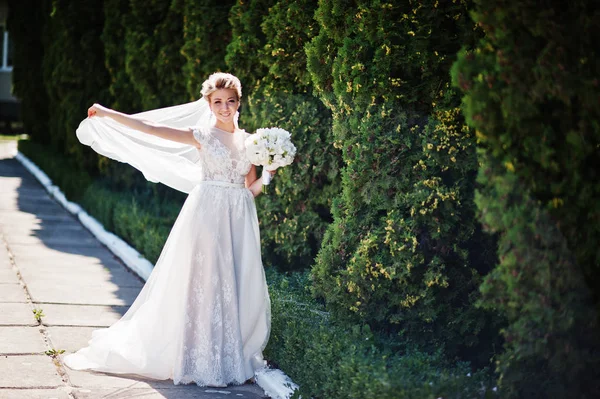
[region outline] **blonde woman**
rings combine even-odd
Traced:
[[[261,259],[259,230],[254,197],[260,194],[262,185],[254,167],[245,157],[244,142],[247,134],[237,126],[237,113],[242,95],[240,81],[231,74],[215,73],[204,82],[202,89],[203,99],[197,102],[135,115],[128,115],[95,104],[88,109],[88,119],[83,122],[77,133],[80,140],[102,154],[130,164],[141,170],[150,181],[159,181],[189,194],[167,240],[160,256],[146,284],[126,314],[110,328],[95,331],[87,347],[65,357],[66,365],[74,369],[88,369],[112,373],[135,374],[156,379],[172,379],[176,384],[193,382],[201,386],[223,386],[243,383],[254,376],[256,370],[264,366],[262,354],[270,333],[270,302]],[[196,126],[184,126],[192,120]]]

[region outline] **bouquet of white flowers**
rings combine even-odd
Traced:
[[[264,170],[272,171],[280,167],[286,166],[292,163],[297,150],[291,141],[291,136],[289,132],[280,128],[258,128],[256,132],[245,139],[246,155],[251,163],[258,166],[263,166]],[[271,173],[262,173],[263,185],[263,192],[266,192],[266,186],[270,183]]]

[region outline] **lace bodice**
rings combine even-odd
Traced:
[[[198,127],[192,129],[195,139],[201,144],[199,164],[201,165],[203,175],[201,180],[220,181],[234,183],[244,183],[245,177],[250,170],[251,164],[246,157],[244,142],[248,134],[242,130],[238,130],[234,133],[230,133],[214,127]]]

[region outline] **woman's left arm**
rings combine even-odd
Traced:
[[[255,198],[262,192],[262,179],[259,177],[257,177],[256,166],[253,164],[249,172],[246,176],[245,181],[246,188],[248,188],[252,193]],[[263,169],[263,173],[270,173],[273,177],[277,171],[271,171],[269,172]]]

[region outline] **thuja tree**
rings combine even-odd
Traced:
[[[130,0],[130,11],[123,20],[125,28],[125,61],[126,71],[139,97],[140,103],[143,109],[152,109],[182,103],[188,100],[185,77],[181,74],[181,69],[186,60],[181,53],[181,48],[183,44],[183,21],[182,12],[183,0],[158,0],[150,2],[143,0]]]
[[[331,222],[331,198],[339,193],[339,165],[341,160],[339,151],[330,145],[331,113],[312,93],[311,81],[306,69],[306,56],[304,47],[319,30],[313,15],[316,5],[315,1],[296,1],[282,0],[275,3],[268,0],[261,5],[255,2],[241,12],[242,2],[232,11],[231,20],[242,38],[237,37],[229,49],[232,55],[228,59],[242,64],[242,75],[254,83],[250,92],[246,89],[245,107],[243,113],[244,126],[252,130],[259,127],[278,126],[291,132],[293,141],[297,147],[297,157],[292,166],[281,169],[270,186],[271,193],[260,197],[259,218],[263,227],[261,235],[266,262],[283,270],[307,268],[311,265],[319,247],[326,227]],[[256,51],[241,51],[242,43],[255,43]],[[255,10],[263,10],[268,7],[268,13],[260,13]],[[238,71],[235,64],[231,64],[232,70]]]
[[[109,90],[113,100],[110,106],[120,111],[128,113],[139,112],[141,108],[140,96],[136,91],[130,77],[127,73],[126,68],[126,58],[125,37],[126,29],[124,20],[131,12],[130,2],[126,2],[119,0],[104,0],[104,6],[105,22],[101,38],[104,45],[105,57],[105,64],[110,76],[110,81]]]
[[[403,335],[403,340],[419,344],[446,348],[448,354],[459,355],[461,349],[478,344],[486,324],[485,314],[474,307],[481,275],[489,270],[494,248],[477,233],[473,204],[474,174],[477,167],[474,135],[465,125],[458,108],[459,98],[449,87],[449,69],[460,46],[475,41],[474,23],[468,18],[468,2],[407,1],[403,2],[321,0],[317,12],[320,31],[308,48],[308,66],[322,101],[333,111],[333,144],[343,151],[342,192],[333,202],[333,222],[327,232],[312,273],[315,293],[323,298],[336,317],[366,323],[381,332]]]
[[[229,18],[231,23],[232,39],[227,48],[225,59],[227,65],[236,76],[241,80],[243,88],[244,96],[251,95],[256,81],[265,75],[268,68],[258,61],[258,55],[263,49],[266,39],[261,27],[262,19],[269,13],[269,9],[277,0],[247,0],[249,1],[238,0],[230,10]]]
[[[21,117],[26,132],[34,140],[44,144],[49,143],[50,137],[48,130],[48,101],[44,84],[42,72],[40,67],[44,54],[42,42],[42,31],[50,10],[47,2],[40,3],[36,1],[18,1],[12,0],[8,3],[9,12],[7,23],[7,27],[10,33],[10,38],[14,45],[12,80],[14,95],[19,98],[21,105]]]
[[[124,112],[133,113],[148,109],[163,107],[185,102],[188,98],[185,91],[186,79],[180,70],[185,60],[180,53],[183,42],[182,28],[183,18],[181,9],[184,3],[180,0],[165,0],[149,2],[107,0],[104,5],[105,21],[102,39],[105,45],[105,62],[110,75],[110,84],[109,89],[113,97],[112,107]],[[128,165],[99,156],[99,167],[108,185],[113,189],[146,191],[171,196],[171,191],[162,186],[148,184],[142,174]]]
[[[87,109],[94,101],[108,103],[108,74],[105,68],[103,47],[100,37],[103,28],[104,18],[102,2],[92,1],[73,2],[64,0],[53,0],[51,6],[51,11],[43,32],[44,55],[42,65],[44,82],[48,96],[48,104],[49,116],[47,126],[53,147],[57,150],[75,157],[79,164],[91,170],[96,168],[97,158],[91,150],[87,149],[79,143],[75,135],[75,131],[78,125],[86,116]]]
[[[181,50],[185,60],[182,71],[187,84],[187,91],[191,100],[199,99],[202,82],[213,72],[226,70],[225,59],[226,49],[231,40],[231,27],[229,21],[229,11],[234,4],[234,0],[212,0],[201,4],[193,0],[183,0],[183,46]]]
[[[105,65],[109,74],[110,82],[108,88],[111,95],[111,103],[106,105],[117,110],[128,113],[139,112],[142,108],[140,95],[136,90],[126,68],[126,56],[125,39],[126,27],[125,22],[131,12],[130,2],[125,2],[118,0],[104,0],[104,7],[105,22],[101,38],[104,45]],[[135,187],[145,186],[145,180],[141,174],[127,164],[113,161],[103,156],[98,156],[98,164],[101,174],[106,177],[105,182],[115,189],[123,189],[130,190]]]
[[[598,95],[600,65],[599,36],[600,7],[593,1],[545,2],[542,8],[538,2],[478,1],[474,20],[485,29],[485,36],[474,51],[463,51],[453,71],[454,83],[465,91],[464,112],[470,125],[477,129],[481,158],[479,173],[480,188],[477,198],[479,216],[487,229],[500,237],[498,252],[500,262],[483,284],[484,304],[505,314],[509,323],[503,333],[506,340],[505,351],[498,359],[500,386],[506,397],[575,397],[588,398],[600,396],[600,362],[598,317],[600,284],[599,274],[600,254],[597,247],[600,236],[599,170],[594,166],[600,146],[600,105]]]

